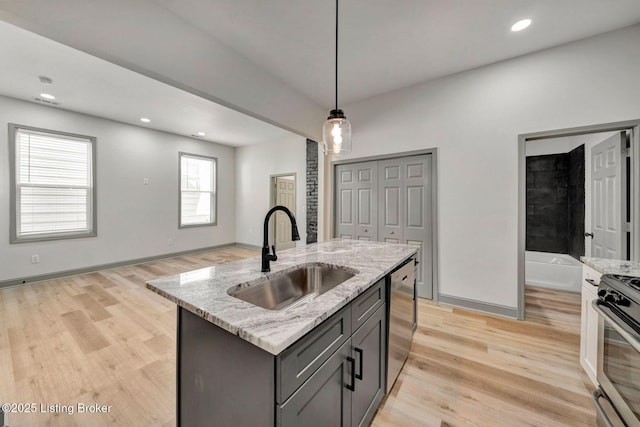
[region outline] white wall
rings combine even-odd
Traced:
[[[0,281],[158,255],[234,242],[235,232],[235,150],[229,147],[174,135],[26,102],[0,96],[0,202]],[[97,183],[98,237],[90,238],[14,244],[9,244],[9,172],[7,123],[13,123],[92,136],[97,137]],[[218,226],[178,229],[178,151],[218,157]],[[40,264],[30,264],[32,253],[40,256]],[[143,185],[143,178],[149,178],[149,185]],[[168,245],[168,238],[173,239],[173,246]]]
[[[263,226],[265,215],[271,206],[270,199],[270,176],[281,174],[296,174],[296,210],[295,215],[301,239],[296,246],[304,245],[306,241],[306,139],[296,135],[291,134],[290,139],[277,141],[270,143],[239,147],[236,152],[236,186],[237,190],[236,203],[236,242],[262,247],[263,239]]]
[[[640,25],[625,29],[386,94],[343,107],[353,126],[353,158],[434,147],[438,147],[439,242],[440,290],[441,294],[517,308],[518,134],[635,119],[640,117]],[[326,201],[331,194],[325,191]]]

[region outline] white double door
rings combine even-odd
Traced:
[[[338,165],[335,170],[335,198],[334,237],[408,244],[418,246],[417,287],[419,297],[433,298],[432,196],[432,156],[428,154],[384,160]]]

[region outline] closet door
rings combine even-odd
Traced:
[[[380,220],[378,230],[380,241],[395,243],[404,243],[403,237],[405,206],[404,188],[405,186],[404,171],[405,167],[403,158],[378,161],[379,183],[378,187],[380,196],[378,208]]]
[[[405,158],[404,163],[404,184],[403,193],[405,197],[404,205],[405,209],[404,226],[403,231],[404,243],[419,247],[417,259],[421,262],[417,267],[417,296],[433,299],[433,242],[432,229],[432,185],[431,181],[432,173],[432,155],[427,155]]]
[[[385,160],[339,165],[335,167],[335,201],[334,236],[364,240],[374,240],[418,246],[417,291],[419,297],[433,298],[432,195],[432,155],[418,155]]]
[[[431,167],[431,155],[420,155],[379,161],[379,177],[378,181],[379,203],[379,225],[378,230],[379,240],[388,242],[410,244],[418,247],[417,286],[418,297],[433,298],[432,281],[432,225],[431,208],[432,204]]]
[[[336,206],[335,227],[335,237],[377,241],[378,206],[376,189],[377,185],[377,175],[378,171],[377,162],[363,162],[336,166],[335,180],[336,184],[335,199]]]

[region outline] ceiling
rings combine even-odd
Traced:
[[[0,57],[11,59],[0,62],[0,94],[23,100],[32,101],[42,93],[48,93],[56,96],[56,107],[186,136],[191,136],[203,131],[207,135],[197,138],[232,146],[241,146],[274,141],[291,136],[290,132],[218,104],[61,44],[0,21]],[[39,76],[48,76],[55,81],[50,85],[43,85],[39,80]],[[150,123],[141,123],[141,117],[150,118]]]
[[[339,59],[340,98],[346,104],[393,90],[631,25],[640,22],[640,0],[546,0],[342,0],[340,4]],[[335,5],[334,1],[248,0],[238,1],[216,0],[154,0],[158,4],[170,9],[174,14],[226,44],[327,109],[334,103],[334,57]],[[522,18],[531,18],[534,23],[526,30],[517,34],[510,31],[511,25]]]
[[[182,134],[221,129],[215,140],[235,146],[279,137],[271,126],[245,123],[238,116],[217,116],[227,109],[212,104],[218,103],[296,131],[296,112],[304,108],[291,101],[293,96],[277,98],[285,87],[313,108],[308,110],[313,122],[319,111],[330,110],[334,101],[334,2],[277,0],[137,0],[0,0],[0,19],[22,27],[122,66],[118,67],[91,56],[81,60],[82,53],[51,42],[20,35],[5,24],[0,29],[0,53],[14,60],[1,64],[0,94],[13,90],[15,97],[32,98],[34,78],[50,65],[56,72],[56,86],[68,80],[76,86],[62,89],[61,107],[130,122],[142,114],[160,117],[167,130]],[[640,1],[636,0],[343,0],[340,5],[340,105],[356,102],[389,91],[639,23]],[[514,21],[528,17],[534,21],[529,28],[516,34],[509,30]],[[169,93],[172,89],[148,78],[153,77],[186,90]],[[225,63],[235,61],[236,68],[224,68]],[[17,73],[8,83],[7,72]],[[129,72],[125,68],[136,70],[147,76]],[[44,65],[37,72],[32,64]],[[223,131],[225,123],[234,125]]]

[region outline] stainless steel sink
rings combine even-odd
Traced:
[[[229,288],[227,292],[229,295],[260,307],[271,310],[279,310],[284,309],[328,291],[357,274],[357,271],[346,267],[316,263],[310,263],[296,269],[277,273],[269,278],[263,278],[244,284]]]

